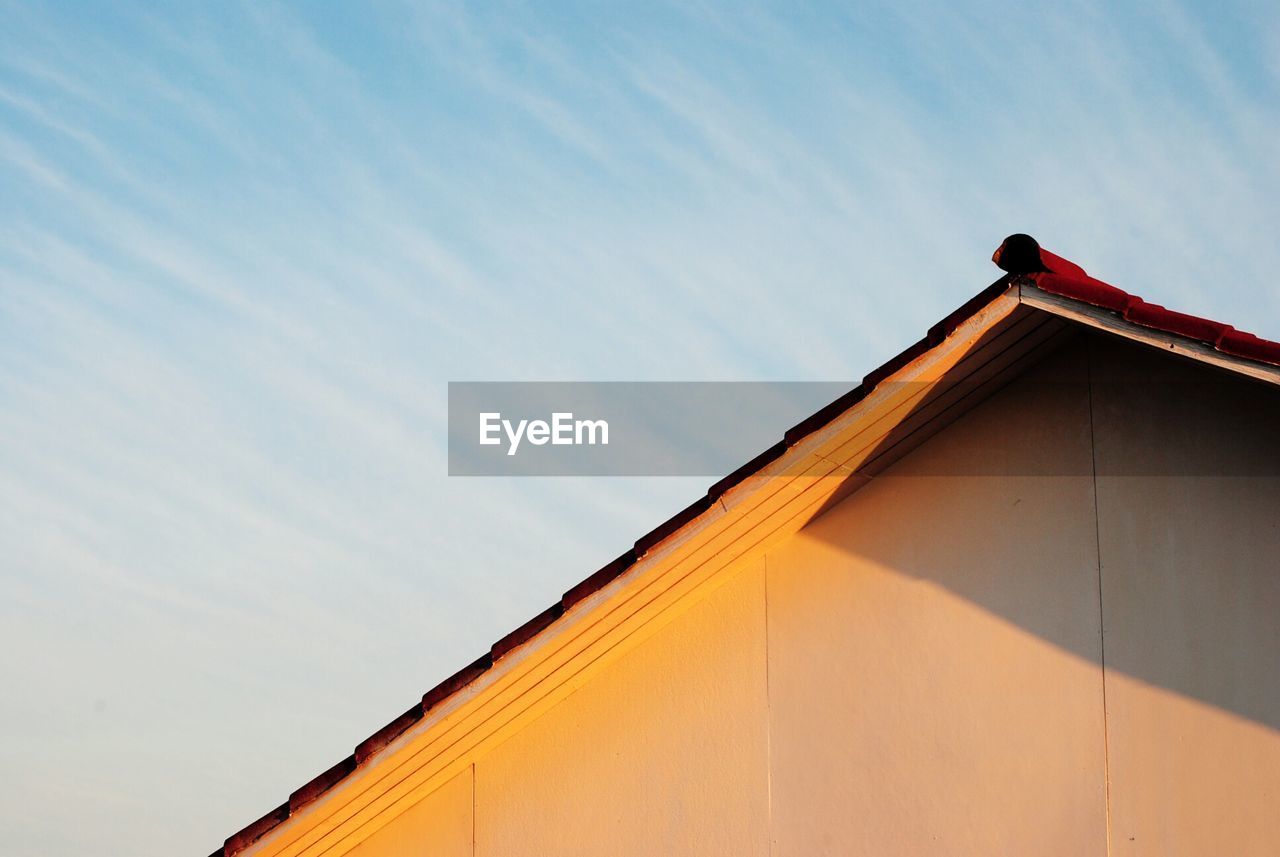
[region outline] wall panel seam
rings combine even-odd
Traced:
[[[1097,458],[1094,405],[1093,354],[1093,342],[1090,338],[1086,343],[1086,368],[1093,498],[1095,531],[1095,556],[1097,572],[1099,628],[1099,656],[1101,680],[1101,699],[1103,723],[1104,789],[1106,827],[1106,854],[1111,854],[1112,829],[1109,754],[1109,717],[1107,703],[1107,678],[1105,648],[1105,613],[1103,601],[1103,566],[1101,552],[1099,492],[1097,473]]]

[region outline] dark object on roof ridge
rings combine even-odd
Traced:
[[[1026,234],[1016,233],[1006,237],[993,254],[992,261],[1002,270],[1015,275],[1035,273],[1047,270],[1042,261],[1040,246],[1034,238]]]
[[[992,255],[992,261],[999,267],[1014,276],[1035,274],[1047,272],[1062,275],[1084,278],[1088,276],[1084,269],[1072,262],[1042,248],[1034,238],[1027,234],[1015,233],[1005,238],[1001,244]]]

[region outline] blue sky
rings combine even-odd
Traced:
[[[1025,230],[1102,278],[1152,300],[1279,338],[1280,18],[1274,5],[902,3],[836,5],[641,4],[29,4],[0,2],[0,682],[0,838],[11,855],[207,853],[458,667],[706,488],[705,479],[450,479],[444,474],[448,380],[856,380],[997,276],[988,255],[1006,233]]]

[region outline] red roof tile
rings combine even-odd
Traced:
[[[468,685],[491,667],[493,662],[492,653],[486,653],[426,692],[421,701],[424,713],[429,711],[464,687]]]
[[[1231,325],[1180,312],[1172,311],[1089,276],[1081,267],[1036,246],[1040,261],[1038,267],[1028,263],[1029,244],[1035,246],[1035,240],[1023,235],[1009,237],[994,254],[993,260],[1009,271],[1001,262],[1007,245],[1013,242],[1016,248],[1015,271],[1029,276],[1041,290],[1108,309],[1121,314],[1126,321],[1166,333],[1202,342],[1225,354],[1280,366],[1280,343],[1262,339],[1254,335],[1235,330]]]
[[[991,258],[1008,273],[929,329],[925,337],[868,374],[860,385],[788,430],[779,442],[713,485],[706,495],[637,540],[634,547],[564,593],[560,601],[496,642],[486,654],[426,692],[419,703],[360,743],[354,753],[294,792],[288,801],[231,836],[214,855],[235,855],[351,774],[356,768],[426,716],[428,712],[484,674],[498,659],[543,631],[573,607],[614,580],[665,539],[710,509],[721,495],[783,455],[787,449],[836,418],[870,393],[880,382],[932,348],[1023,276],[1030,278],[1041,290],[1116,312],[1128,322],[1204,343],[1227,355],[1280,366],[1280,344],[1235,329],[1229,325],[1163,308],[1088,275],[1082,267],[1043,249],[1028,235],[1012,235],[1004,241]]]
[[[561,602],[567,610],[571,609],[577,604],[615,579],[637,561],[637,553],[632,548],[565,592],[562,597]]]
[[[787,451],[788,444],[785,439],[770,447],[725,477],[715,483],[708,489],[707,496],[713,500],[718,499],[731,488],[780,457]]]
[[[491,648],[491,659],[495,662],[539,633],[564,614],[565,608],[562,602],[557,602],[550,607],[532,618],[493,644]]]
[[[267,832],[288,818],[290,811],[290,805],[286,802],[248,825],[228,838],[224,843],[223,850],[224,855],[232,855],[237,853],[254,842]]]
[[[416,705],[412,707],[357,745],[354,752],[354,756],[358,765],[362,764],[371,756],[393,741],[424,716],[425,710],[420,700]]]
[[[1225,333],[1233,329],[1230,325],[1225,325],[1195,316],[1168,310],[1159,305],[1139,300],[1130,304],[1123,314],[1125,319],[1136,324],[1173,333],[1188,338],[1216,344]]]
[[[642,536],[635,542],[634,551],[637,557],[642,557],[659,543],[708,510],[714,505],[714,500],[709,496],[704,495],[693,503],[670,518],[648,533]]]
[[[347,757],[293,792],[290,796],[288,804],[290,815],[295,814],[303,807],[312,802],[330,788],[355,770],[357,766],[357,758],[355,754]]]
[[[1280,365],[1280,343],[1262,339],[1250,333],[1228,329],[1223,332],[1213,344],[1221,352],[1246,359]]]
[[[1042,248],[1029,236],[1019,234],[1007,237],[993,255],[993,261],[1004,270],[1030,277],[1041,290],[1118,312],[1131,323],[1205,343],[1225,354],[1280,366],[1280,344],[1235,330],[1231,325],[1166,309],[1090,276],[1081,267]]]
[[[1141,302],[1140,299],[1104,282],[1088,276],[1083,277],[1067,276],[1049,272],[1029,274],[1039,288],[1050,293],[1058,294],[1121,313],[1126,312],[1133,304]]]

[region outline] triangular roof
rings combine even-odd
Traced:
[[[425,693],[415,705],[359,744],[352,754],[292,793],[286,802],[227,839],[215,855],[229,857],[246,851],[290,857],[322,853],[341,841],[340,854],[368,836],[372,817],[404,810],[456,772],[462,761],[505,737],[584,683],[624,639],[632,645],[659,627],[672,604],[706,589],[743,558],[782,540],[999,388],[1031,361],[1083,325],[1280,386],[1280,345],[1208,319],[1171,311],[1089,276],[1081,267],[1042,249],[1026,235],[1008,237],[992,258],[1008,273],[931,327],[922,339],[867,375],[860,385],[788,430],[782,440],[712,486],[705,496],[638,539],[630,550],[567,591],[560,600],[493,644],[489,652]]]

